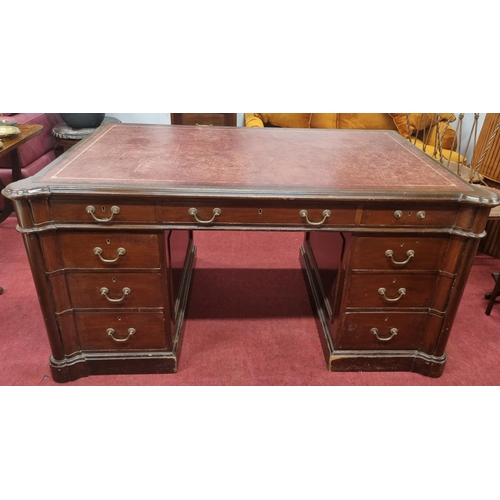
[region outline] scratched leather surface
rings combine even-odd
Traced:
[[[292,129],[262,129],[238,127],[206,127],[116,124],[106,126],[96,135],[72,150],[40,178],[38,182],[51,184],[83,182],[93,184],[132,182],[169,187],[198,187],[230,189],[279,189],[362,190],[402,190],[465,191],[467,187],[394,132],[357,130]]]

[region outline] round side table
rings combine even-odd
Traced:
[[[63,152],[67,150],[94,131],[97,128],[73,128],[63,122],[53,127],[52,132],[55,142],[58,147],[57,149],[62,149]],[[119,119],[112,117],[105,117],[102,124],[117,123],[122,123]]]

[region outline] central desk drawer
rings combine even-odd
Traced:
[[[162,292],[160,275],[156,273],[138,273],[123,272],[119,273],[68,273],[66,278],[73,308],[137,308],[141,307],[158,308],[162,306]]]
[[[236,225],[240,224],[265,225],[289,225],[310,227],[335,225],[350,226],[355,224],[357,206],[353,204],[332,205],[327,203],[320,206],[312,206],[295,202],[293,206],[276,205],[267,203],[258,204],[254,203],[245,206],[231,205],[214,201],[209,203],[203,202],[199,203],[195,201],[182,203],[162,203],[163,222],[171,224],[191,224],[195,226],[214,225]]]
[[[126,350],[149,349],[162,349],[167,347],[164,317],[162,313],[137,313],[122,312],[118,313],[75,313],[75,321],[80,340],[82,350]]]

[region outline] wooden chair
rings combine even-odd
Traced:
[[[485,299],[489,300],[485,313],[486,315],[490,315],[492,308],[495,303],[496,299],[500,292],[500,284],[499,275],[500,273],[496,272],[498,273],[492,273],[492,276],[495,282],[494,288],[493,288],[492,292],[485,294]]]

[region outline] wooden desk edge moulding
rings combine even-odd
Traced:
[[[497,194],[463,181],[393,131],[265,129],[155,125],[104,124],[33,177],[9,184],[2,193],[13,202],[27,252],[52,352],[49,362],[54,380],[64,383],[87,375],[126,373],[175,373],[178,369],[184,322],[196,252],[193,230],[252,230],[304,232],[304,242],[298,251],[319,331],[327,367],[331,371],[411,371],[439,378],[446,363],[445,347],[490,210],[500,204]]]

